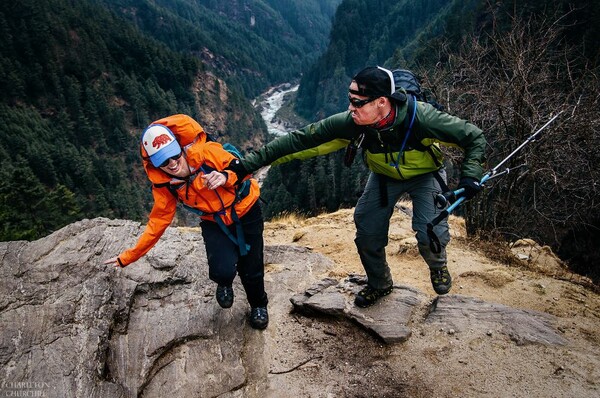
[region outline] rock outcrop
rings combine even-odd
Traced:
[[[351,276],[340,283],[333,279],[325,279],[306,290],[304,294],[295,295],[291,300],[296,310],[309,314],[313,312],[344,317],[364,327],[386,343],[394,343],[406,341],[411,335],[410,324],[421,321],[416,315],[425,312],[426,316],[422,321],[448,328],[453,333],[478,330],[482,334],[497,332],[504,334],[520,345],[533,344],[565,345],[566,341],[553,326],[554,317],[548,314],[534,311],[521,310],[473,298],[456,295],[439,296],[431,302],[425,294],[409,286],[395,285],[392,293],[382,299],[374,306],[364,309],[360,309],[353,305],[352,300],[354,296],[366,283],[365,277]]]
[[[553,317],[547,314],[520,310],[467,297],[451,295],[433,300],[424,293],[408,286],[396,285],[393,293],[376,306],[363,310],[352,306],[353,294],[363,286],[364,278],[352,275],[344,279],[321,278],[331,261],[301,246],[266,246],[267,277],[272,323],[265,332],[253,330],[246,323],[248,307],[240,283],[235,283],[236,302],[231,309],[222,310],[214,300],[214,284],[209,281],[204,249],[198,228],[169,228],[157,246],[144,258],[124,269],[115,269],[101,263],[134,243],[143,227],[136,222],[99,218],[77,222],[35,242],[0,242],[0,325],[1,329],[0,360],[2,385],[0,391],[11,393],[37,391],[51,397],[156,397],[160,396],[195,397],[247,397],[280,396],[286,387],[287,374],[323,357],[325,351],[316,352],[298,365],[288,364],[289,344],[305,344],[309,353],[321,342],[304,343],[302,322],[293,312],[333,319],[349,319],[353,327],[366,330],[373,340],[396,343],[409,341],[414,327],[444,329],[456,333],[503,334],[518,344],[564,345],[568,342],[553,328]],[[298,332],[294,338],[278,329],[290,324]],[[268,349],[268,337],[279,351],[274,353]],[[338,336],[338,332],[326,328],[324,336]]]
[[[182,228],[169,228],[160,242],[145,258],[122,270],[101,264],[133,243],[142,229],[139,223],[98,218],[72,224],[49,236],[34,242],[0,242],[0,322],[2,333],[0,348],[3,390],[15,392],[42,387],[44,396],[74,397],[195,396],[218,396],[224,393],[258,388],[260,378],[267,378],[260,333],[248,328],[246,320],[247,305],[239,304],[226,311],[219,308],[214,299],[214,284],[208,280],[206,258],[199,231]],[[321,256],[294,248],[268,247],[265,258],[272,263],[290,261],[287,256],[306,267],[323,260]],[[235,285],[238,300],[243,303],[245,299],[241,285]],[[252,373],[261,376],[253,379]]]

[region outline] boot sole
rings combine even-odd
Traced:
[[[434,291],[439,295],[444,295],[448,293],[451,289],[452,285],[439,285],[435,287],[434,286]]]

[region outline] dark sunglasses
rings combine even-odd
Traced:
[[[180,153],[169,158],[162,163],[161,163],[159,167],[166,167],[169,163],[171,159],[176,161],[177,160],[182,156],[183,152],[180,152]]]
[[[360,108],[369,103],[373,101],[379,97],[377,97],[369,98],[361,100],[362,99],[355,98],[348,96],[349,101],[355,109],[356,108]]]

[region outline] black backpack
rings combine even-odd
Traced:
[[[396,69],[392,71],[395,86],[404,88],[408,94],[413,94],[417,101],[429,103],[430,104],[440,111],[444,110],[444,106],[440,104],[432,97],[428,98],[427,92],[430,93],[430,90],[422,89],[418,77],[412,72],[405,69]]]

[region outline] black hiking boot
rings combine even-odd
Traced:
[[[369,307],[377,302],[379,298],[390,294],[393,290],[393,286],[383,289],[376,289],[371,287],[367,285],[367,286],[360,291],[356,296],[354,302],[356,306],[363,308]]]
[[[433,287],[435,291],[438,295],[442,295],[446,294],[450,291],[452,284],[452,279],[450,274],[446,266],[436,269],[430,269],[430,273],[431,281]]]
[[[249,320],[250,324],[252,328],[261,330],[265,329],[268,325],[269,320],[268,316],[268,312],[266,307],[256,307],[251,309]]]
[[[218,285],[217,287],[215,296],[218,303],[222,308],[230,308],[233,304],[234,298],[234,294],[232,286],[228,286]]]

